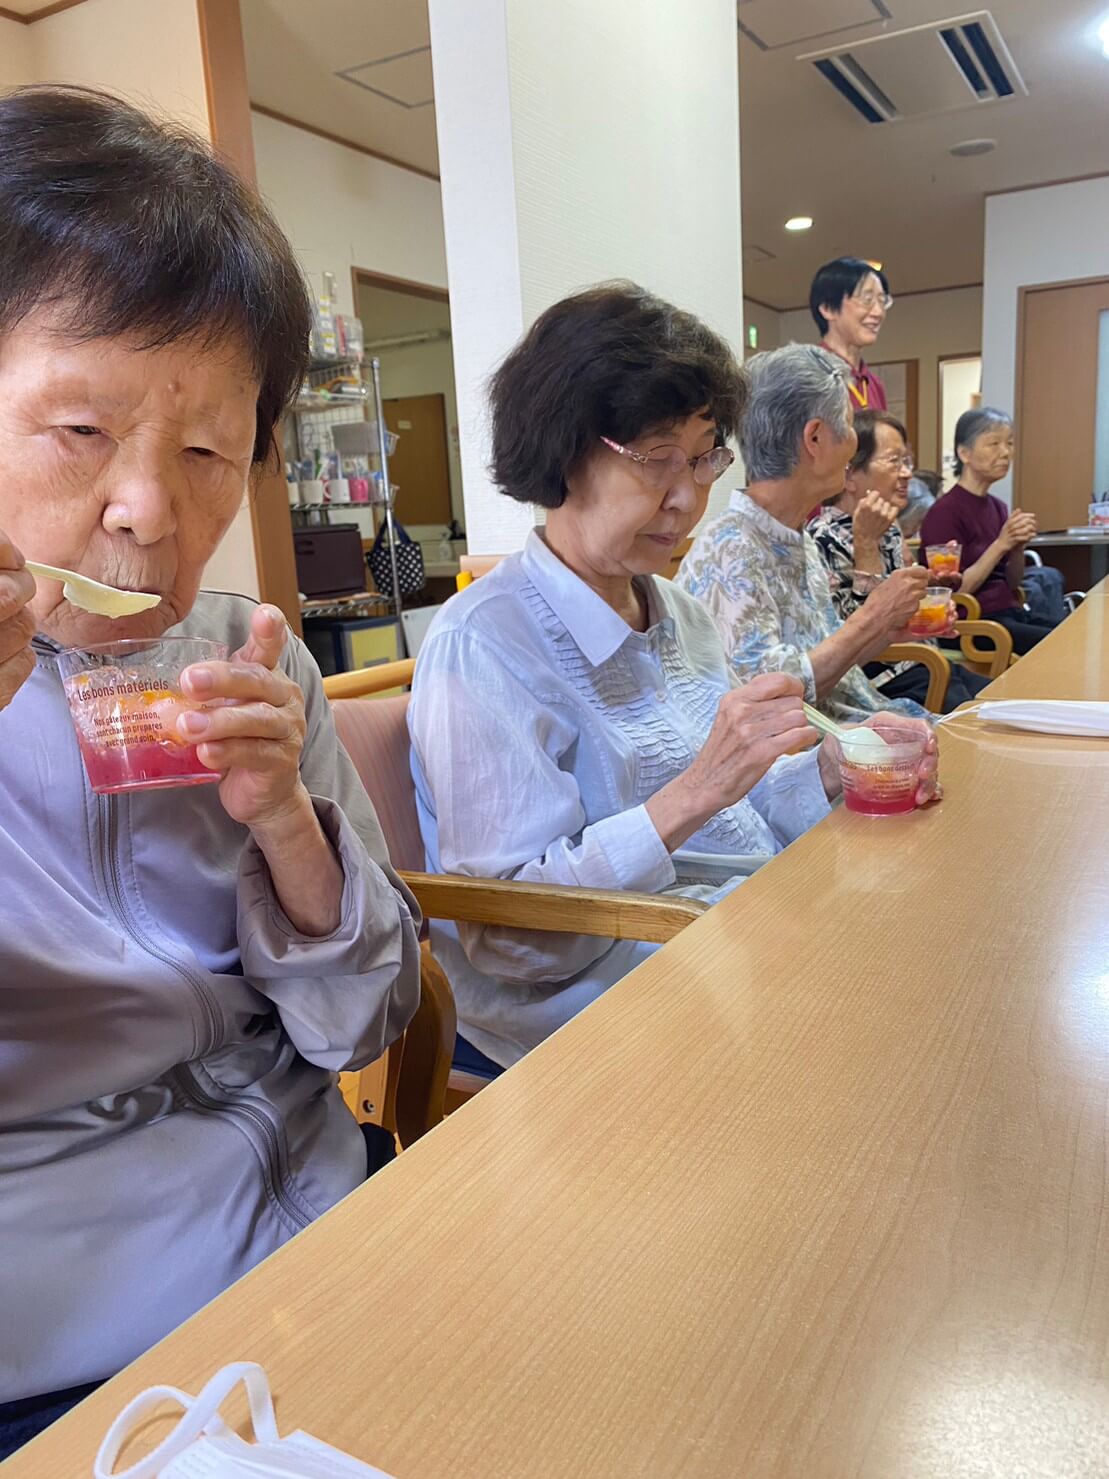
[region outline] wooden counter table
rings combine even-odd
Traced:
[[[112,1417],[137,1390],[164,1381],[195,1392],[224,1361],[255,1358],[270,1372],[283,1428],[302,1427],[403,1479],[560,1479],[564,1476],[712,1476],[716,1479],[1106,1479],[1109,1447],[1109,743],[987,731],[969,716],[941,734],[945,802],[908,818],[869,819],[838,811],[412,1150],[10,1461],[3,1479],[83,1476]],[[1092,600],[997,684],[998,695],[1109,698],[1109,602]],[[162,1269],[136,1270],[135,1301]]]

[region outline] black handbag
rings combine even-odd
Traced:
[[[393,526],[395,537],[393,548],[395,552],[399,590],[401,597],[412,596],[422,591],[426,584],[426,579],[421,546],[411,538],[403,526],[394,520]],[[382,525],[367,556],[367,563],[379,592],[390,598],[393,594],[392,571],[386,525]]]

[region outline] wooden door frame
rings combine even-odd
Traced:
[[[357,308],[359,286],[376,287],[408,295],[449,304],[449,295],[447,290],[425,283],[397,277],[356,266],[351,267],[352,298]]]
[[[920,385],[919,374],[919,357],[892,357],[884,361],[867,361],[868,365],[880,373],[883,365],[906,365],[906,428],[909,443],[915,450],[918,445],[918,440],[920,417],[919,392]]]
[[[239,0],[196,0],[211,140],[214,149],[254,188],[257,184],[250,106]],[[261,599],[280,608],[296,635],[302,634],[292,526],[283,467],[281,424],[275,428],[274,451],[267,463],[253,471],[247,494],[250,512],[257,580]]]
[[[936,384],[936,438],[937,454],[934,469],[942,477],[942,466],[945,449],[943,442],[943,364],[975,359],[979,360],[980,364],[984,362],[982,349],[964,353],[946,354],[937,357]]]
[[[1021,285],[1017,291],[1016,353],[1013,403],[1010,413],[1015,421],[1014,455],[1015,468],[1012,487],[1013,507],[1020,506],[1021,485],[1023,462],[1023,417],[1018,414],[1023,405],[1025,366],[1025,324],[1027,299],[1030,294],[1067,288],[1077,288],[1101,284],[1109,285],[1109,275],[1094,275],[1081,278]]]

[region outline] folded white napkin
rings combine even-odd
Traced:
[[[1093,737],[1109,737],[1109,703],[1093,701],[1033,700],[1012,700],[1008,701],[983,701],[975,707],[982,721],[1041,733]]]

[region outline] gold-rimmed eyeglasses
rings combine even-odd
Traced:
[[[649,453],[642,453],[622,445],[602,435],[600,441],[612,451],[636,464],[645,480],[660,491],[667,491],[677,482],[686,467],[691,468],[694,483],[702,487],[712,485],[736,460],[733,453],[728,447],[718,446],[694,458],[688,458],[682,448],[675,446],[653,448]]]

